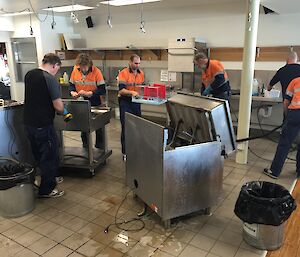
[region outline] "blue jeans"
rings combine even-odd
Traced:
[[[27,135],[31,144],[32,151],[37,164],[41,171],[41,182],[39,190],[39,195],[46,195],[50,193],[56,186],[56,182],[55,177],[58,176],[59,160],[59,150],[57,136],[53,125],[48,126],[40,128],[30,127],[32,126],[26,126]]]
[[[281,133],[275,156],[274,158],[270,169],[274,175],[279,176],[282,170],[285,161],[288,155],[291,146],[297,136],[299,131],[300,131],[300,109],[296,109],[298,110],[289,110],[284,122],[282,129],[282,133]],[[299,176],[300,174],[300,144],[298,144],[297,147],[296,166],[297,176]]]
[[[126,112],[139,116],[141,116],[141,106],[139,103],[135,103],[128,101],[120,99],[119,100],[120,119],[121,125],[121,139],[122,153],[124,154],[126,153],[125,144],[125,112]]]

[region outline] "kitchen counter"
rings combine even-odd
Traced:
[[[272,98],[260,96],[252,96],[252,101],[264,102],[271,103],[282,103],[282,99],[281,97],[277,98]],[[233,100],[238,100],[240,99],[240,95],[232,95],[231,98]]]

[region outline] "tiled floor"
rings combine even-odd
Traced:
[[[213,215],[207,216],[198,214],[182,220],[167,230],[161,226],[158,219],[153,215],[145,219],[145,228],[137,232],[125,232],[113,226],[110,229],[108,234],[102,233],[107,225],[114,221],[114,215],[120,203],[129,189],[124,185],[125,167],[121,157],[119,138],[120,129],[118,120],[112,120],[108,127],[109,143],[109,148],[113,150],[113,154],[105,166],[100,169],[92,179],[87,177],[81,176],[75,171],[67,176],[61,186],[67,193],[60,199],[38,199],[35,211],[23,217],[12,219],[0,218],[0,257],[13,256],[31,257],[38,256],[72,257],[83,256],[114,257],[144,257],[148,256],[161,257],[171,257],[175,256],[184,257],[255,257],[264,256],[265,252],[247,245],[242,239],[242,223],[234,214],[233,209],[242,184],[248,181],[259,180],[274,181],[262,174],[262,169],[268,165],[267,161],[262,160],[250,153],[248,165],[241,165],[234,163],[234,155],[225,161],[223,191],[218,205],[213,207]],[[257,155],[267,159],[273,158],[276,144],[269,141],[259,139],[250,143],[251,148]],[[130,193],[119,211],[120,220],[134,217],[141,208],[141,203]],[[281,177],[277,182],[290,189],[295,179],[295,163],[287,162]],[[80,145],[79,135],[72,132],[65,135],[68,137],[67,144],[72,145]],[[121,233],[128,237],[128,244],[123,242],[117,234]],[[132,222],[128,228],[135,228],[141,224]]]

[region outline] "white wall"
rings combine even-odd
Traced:
[[[120,9],[112,8],[112,18],[113,28],[110,30],[106,24],[107,15],[104,10],[94,10],[91,15],[96,27],[88,29],[84,19],[87,16],[82,15],[80,24],[74,24],[74,29],[76,33],[80,33],[83,37],[88,39],[87,42],[89,48],[104,48],[111,47],[124,48],[129,45],[136,47],[159,47],[166,48],[168,43],[168,38],[189,37],[201,38],[206,41],[209,47],[242,47],[244,44],[244,26],[246,17],[245,10],[246,10],[245,1],[240,1],[244,3],[235,2],[232,6],[228,2],[223,5],[206,5],[195,7],[187,7],[178,9],[170,7],[169,9],[157,10],[144,8],[144,17],[146,21],[146,34],[142,34],[139,30],[139,7],[133,8],[127,12],[121,12]],[[260,14],[257,46],[269,46],[300,45],[300,35],[299,30],[300,18],[300,14],[292,14],[270,15]],[[284,62],[272,63],[263,63],[256,63],[258,69],[274,70],[281,66]],[[225,63],[225,67],[232,69],[241,69],[241,63],[230,63]]]
[[[7,18],[9,17],[0,17],[0,31],[13,31],[14,29],[13,19],[11,17]]]

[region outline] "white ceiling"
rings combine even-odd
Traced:
[[[181,8],[194,7],[200,8],[204,5],[215,5],[215,6],[227,4],[230,5],[240,4],[245,4],[246,0],[163,0],[160,2],[149,3],[145,4],[145,8],[150,9],[164,10],[169,11],[174,8]],[[2,8],[6,11],[13,12],[22,10],[30,7],[29,1],[31,1],[34,9],[39,12],[44,8],[51,6],[55,6],[70,5],[72,2],[72,0],[0,0],[0,8]],[[293,13],[300,13],[300,0],[261,0],[261,4],[271,9],[280,14]],[[100,6],[96,9],[102,10],[106,10],[107,6],[101,4],[99,5],[100,0],[74,0],[74,3],[86,5],[94,7]],[[114,12],[125,12],[137,8],[136,4],[135,6],[111,7]]]

